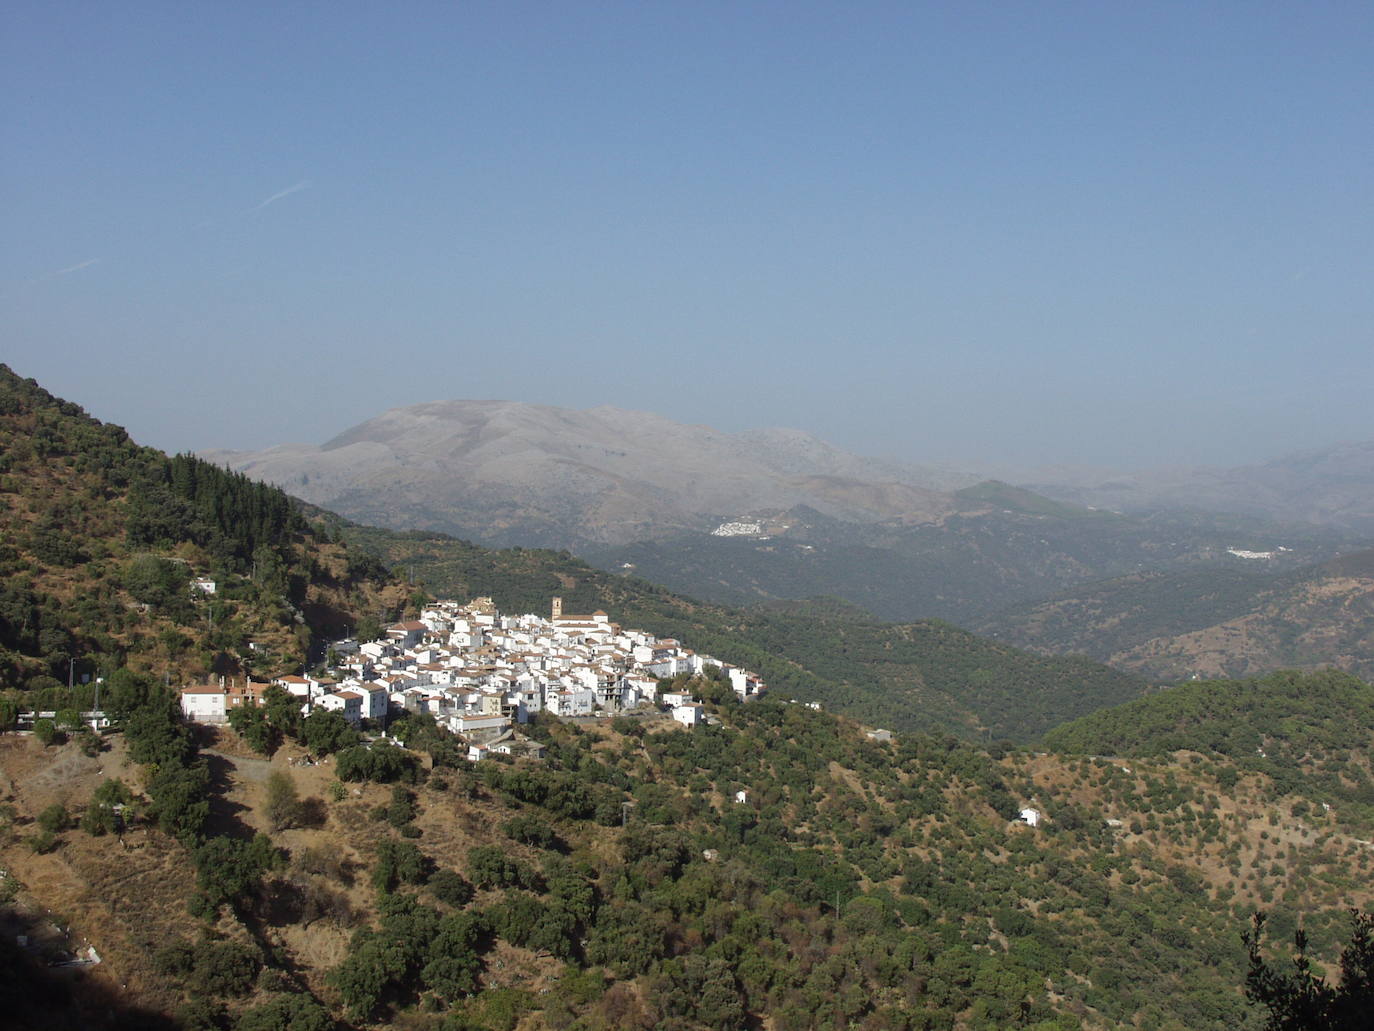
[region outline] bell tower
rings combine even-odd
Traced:
[[[562,615],[562,598],[558,596],[552,597],[551,614],[551,619],[556,620],[560,619]]]

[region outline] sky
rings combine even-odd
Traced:
[[[10,0],[0,20],[0,362],[169,452],[322,441],[388,408],[444,398],[498,398],[578,408],[609,404],[730,430],[795,426],[862,454],[965,466],[1241,464],[1374,434],[1374,6],[1366,2],[904,3],[709,2],[97,3]]]

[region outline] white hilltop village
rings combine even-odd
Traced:
[[[612,715],[648,708],[670,711],[675,721],[692,728],[705,720],[702,706],[687,693],[661,690],[659,681],[682,674],[702,674],[709,667],[718,668],[741,701],[760,696],[767,688],[757,675],[643,631],[623,629],[600,610],[588,615],[564,614],[561,598],[553,597],[550,617],[501,615],[489,597],[468,602],[438,601],[422,609],[419,619],[389,625],[379,640],[362,643],[349,639],[332,644],[340,680],[291,675],[265,682],[235,681],[185,687],[181,691],[181,712],[190,721],[221,725],[235,707],[260,705],[267,686],[278,685],[301,699],[304,714],[319,709],[336,711],[355,726],[368,719],[383,727],[389,715],[401,712],[426,713],[468,743],[468,758],[477,761],[492,753],[539,755],[539,747],[515,732],[533,714],[543,712],[562,718]]]

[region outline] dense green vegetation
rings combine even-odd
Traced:
[[[354,623],[358,613],[394,607],[401,595],[381,599],[388,578],[372,562],[350,562],[343,547],[311,527],[287,494],[187,455],[170,456],[134,444],[120,427],[103,424],[0,365],[0,685],[41,691],[75,678],[91,678],[136,662],[144,669],[198,675],[239,671],[255,663],[298,669],[311,642]],[[217,582],[213,596],[190,589],[192,576],[205,576]]]

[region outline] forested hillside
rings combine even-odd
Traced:
[[[120,427],[105,424],[0,365],[0,687],[50,688],[127,666],[185,677],[254,669],[266,672],[298,670],[313,642],[351,627],[363,613],[399,611],[406,595],[375,562],[351,556],[345,544],[313,528],[285,493],[186,455],[172,457],[134,444]],[[195,577],[214,581],[213,594],[192,588]]]
[[[1038,656],[988,641],[938,620],[899,625],[881,623],[852,608],[834,605],[785,605],[768,608],[732,608],[695,602],[639,579],[598,570],[566,553],[527,549],[488,550],[441,535],[387,531],[339,522],[338,533],[354,547],[368,552],[436,595],[457,597],[490,595],[504,612],[546,612],[551,595],[562,595],[565,611],[605,610],[619,622],[685,641],[690,647],[760,672],[771,685],[804,700],[814,700],[872,724],[905,730],[944,729],[968,737],[1029,741],[1062,722],[1141,694],[1146,682],[1086,660]]]
[[[1348,674],[1330,671],[1311,674],[1283,672],[1245,681],[1206,681],[1189,683],[1074,721],[1047,734],[1044,745],[1056,752],[1158,757],[1182,750],[1228,757],[1241,769],[1263,773],[1283,790],[1299,791],[1344,810],[1357,809],[1365,820],[1374,819],[1374,688]]]
[[[978,631],[1015,645],[1051,654],[1079,653],[1156,679],[1177,680],[1192,676],[1249,676],[1283,668],[1315,669],[1333,666],[1363,677],[1374,675],[1374,551],[1363,550],[1299,569],[1270,574],[1240,565],[1181,573],[1143,572],[1078,588],[1044,601],[1008,610],[973,626]]]
[[[0,976],[22,1027],[108,1027],[109,985],[136,1025],[211,1028],[405,1027],[419,1029],[823,1029],[1230,1029],[1259,1027],[1241,992],[1246,957],[1239,936],[1253,907],[1266,907],[1275,939],[1304,922],[1317,958],[1329,962],[1346,933],[1345,907],[1370,903],[1373,823],[1356,811],[1323,810],[1304,782],[1283,782],[1217,754],[1111,759],[989,752],[947,736],[905,735],[881,744],[841,718],[774,699],[741,705],[706,681],[696,686],[718,723],[687,731],[666,718],[629,717],[578,726],[539,719],[530,730],[548,749],[542,762],[467,764],[423,720],[400,721],[395,730],[411,748],[359,747],[325,718],[274,710],[286,742],[267,760],[229,734],[199,745],[176,728],[152,684],[105,756],[86,760],[70,746],[0,735],[8,825],[0,834],[6,891],[21,914],[61,905],[67,938],[98,944],[105,961],[59,1003],[17,988],[18,964]],[[132,785],[132,801],[113,835],[108,806]],[[1041,812],[1038,828],[1013,820],[1024,805]],[[324,761],[301,766],[307,748]]]

